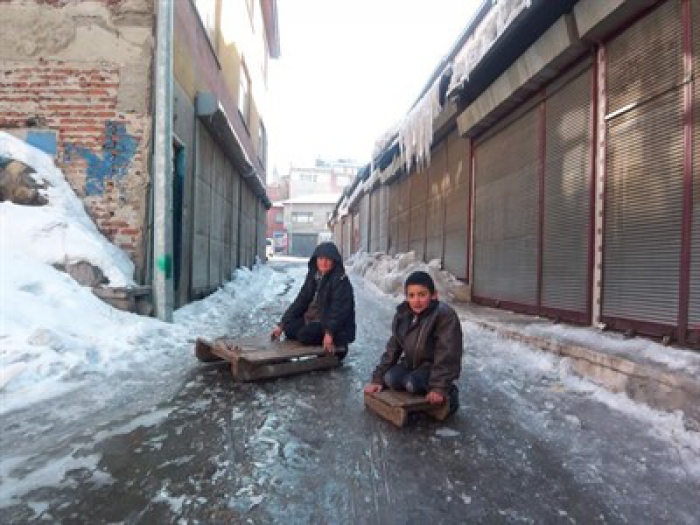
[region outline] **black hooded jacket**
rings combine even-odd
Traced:
[[[354,298],[353,289],[344,267],[341,255],[333,242],[323,242],[317,246],[308,263],[309,270],[304,283],[297,297],[284,314],[280,325],[285,329],[288,323],[294,319],[304,316],[317,293],[317,303],[321,311],[321,323],[325,331],[329,332],[333,336],[335,345],[349,344],[354,341],[356,332]],[[334,267],[329,273],[317,279],[318,269],[315,261],[319,257],[325,257],[334,260]]]

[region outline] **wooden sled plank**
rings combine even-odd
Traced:
[[[331,368],[339,366],[341,361],[336,355],[326,353],[321,346],[305,346],[295,341],[272,341],[266,337],[235,339],[224,337],[211,342],[201,339],[197,339],[196,352],[198,359],[205,361],[224,360],[229,362],[234,379],[244,381],[254,381]]]
[[[279,362],[297,358],[302,358],[311,356],[320,357],[326,355],[326,353],[321,346],[306,346],[296,341],[287,340],[281,341],[277,340],[273,341],[268,338],[252,338],[236,341],[233,346],[240,357],[252,363],[261,364]]]
[[[408,411],[404,408],[397,406],[393,406],[379,399],[376,395],[365,393],[364,396],[364,402],[365,406],[383,418],[389,421],[398,427],[402,427],[408,422]]]
[[[213,353],[213,349],[214,343],[205,339],[201,338],[197,338],[195,345],[195,354],[198,360],[205,362],[215,362],[220,361],[223,359],[217,355]]]
[[[326,355],[319,357],[313,357],[306,359],[298,359],[284,362],[260,364],[256,363],[252,363],[241,358],[235,366],[235,372],[232,364],[232,370],[236,378],[242,381],[253,381],[281,377],[318,370],[333,368],[339,366],[340,360],[334,355]]]
[[[437,407],[427,402],[424,396],[412,394],[404,391],[383,390],[383,391],[369,394],[365,392],[364,397],[365,406],[383,418],[388,420],[398,427],[404,426],[408,420],[410,414],[416,412],[422,412],[429,416],[439,420],[444,420],[449,414],[449,405],[447,401],[441,405]]]

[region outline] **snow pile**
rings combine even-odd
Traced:
[[[123,251],[109,242],[98,230],[85,211],[82,203],[70,188],[61,171],[54,164],[52,159],[41,151],[6,133],[0,131],[0,156],[20,161],[32,167],[37,172],[31,175],[38,183],[47,182],[48,188],[42,192],[49,202],[42,207],[16,205],[9,202],[0,203],[0,238],[4,268],[4,258],[15,253],[25,254],[33,260],[49,264],[67,264],[87,261],[100,268],[108,279],[111,286],[124,286],[133,285],[134,265]]]
[[[430,274],[434,281],[439,295],[442,299],[451,300],[457,295],[458,289],[464,286],[458,279],[448,272],[440,269],[441,265],[440,260],[436,259],[427,263],[417,260],[414,252],[400,253],[393,257],[382,252],[368,253],[360,251],[350,257],[346,267],[353,273],[360,275],[366,280],[374,284],[381,292],[396,296],[404,296],[404,283],[409,274],[415,271],[422,270]]]
[[[81,286],[67,274],[55,269],[52,264],[86,260],[100,267],[113,285],[127,285],[132,283],[133,266],[124,253],[102,236],[86,214],[82,205],[50,158],[40,151],[4,133],[0,133],[0,156],[21,161],[37,170],[33,177],[50,185],[44,194],[50,202],[45,206],[22,206],[7,202],[0,202],[0,413],[7,413],[85,386],[88,382],[168,363],[178,367],[178,361],[192,361],[194,337],[213,337],[235,332],[233,319],[242,319],[246,322],[234,323],[252,331],[258,330],[264,322],[248,319],[258,305],[276,304],[289,278],[266,267],[236,270],[233,280],[209,297],[175,312],[175,324],[170,324],[118,310],[98,299],[88,287]]]
[[[453,72],[448,93],[459,87],[464,81],[468,81],[471,73],[488,51],[520,13],[531,6],[531,0],[500,0],[493,4],[485,17],[473,32],[457,55],[452,66]]]

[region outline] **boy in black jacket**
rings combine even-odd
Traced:
[[[343,266],[342,258],[335,244],[331,242],[323,242],[317,246],[308,263],[309,270],[304,283],[297,297],[284,314],[281,321],[273,330],[271,335],[273,339],[279,338],[283,331],[288,339],[297,340],[304,344],[313,345],[322,345],[327,352],[335,352],[341,360],[347,353],[347,345],[354,341],[356,332],[353,288]]]
[[[439,405],[448,400],[451,414],[458,409],[459,404],[457,387],[453,382],[460,376],[463,351],[463,337],[460,321],[455,311],[447,304],[439,301],[433,279],[425,271],[415,271],[405,281],[405,301],[398,306],[392,325],[392,334],[378,365],[373,372],[371,382],[364,387],[366,393],[379,392],[386,387],[396,390],[405,390],[412,393],[424,395],[429,403]]]

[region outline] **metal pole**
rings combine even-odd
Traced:
[[[173,299],[172,220],[172,44],[174,0],[158,0],[156,52],[154,144],[154,182],[153,186],[154,196],[153,202],[154,214],[154,263],[153,292],[156,316],[163,321],[172,322]]]

